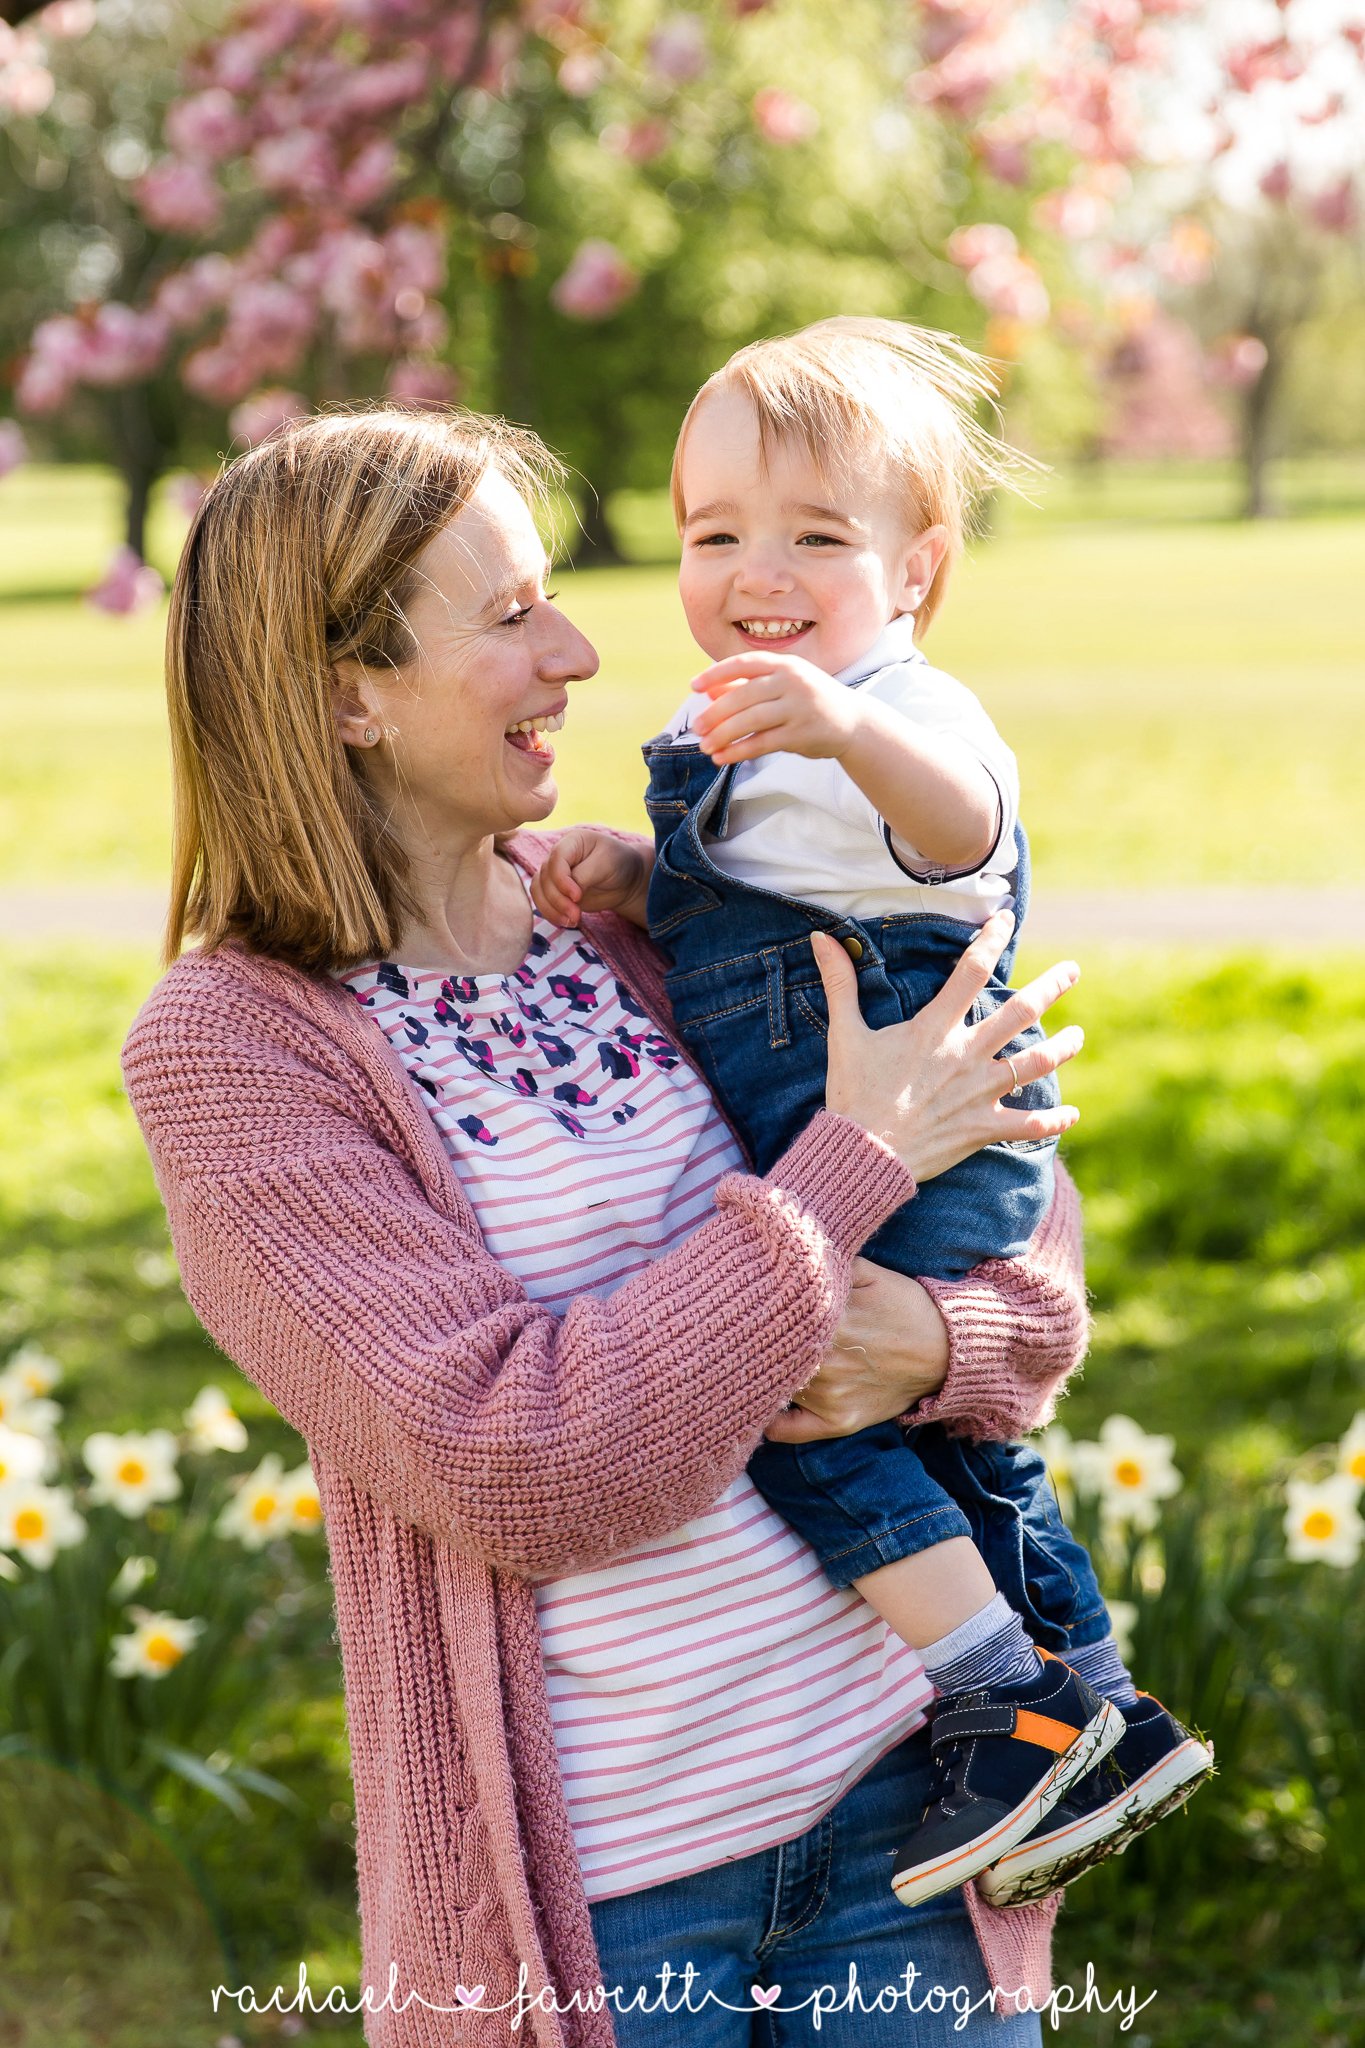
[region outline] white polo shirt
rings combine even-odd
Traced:
[[[837,762],[780,752],[738,764],[734,777],[726,835],[705,834],[705,852],[722,871],[754,886],[811,902],[841,916],[870,917],[925,911],[977,924],[1013,901],[1014,837],[1019,805],[1018,765],[976,696],[952,676],[932,666],[913,640],[914,617],[908,613],[893,619],[865,656],[839,673],[835,680],[866,693],[929,730],[953,735],[969,744],[990,774],[999,794],[1000,823],[994,846],[984,863],[968,871],[947,872],[891,832],[874,806]],[[695,745],[689,721],[707,700],[693,692],[660,737]]]

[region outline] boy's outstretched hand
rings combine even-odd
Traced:
[[[840,758],[858,733],[862,708],[857,694],[799,656],[756,651],[719,661],[693,679],[692,687],[712,699],[690,722],[703,752],[718,763],[728,764],[783,750],[810,758]]]
[[[645,903],[653,859],[653,847],[643,838],[625,839],[592,827],[574,827],[564,832],[531,880],[533,904],[548,920],[566,927],[578,927],[583,912],[614,911],[644,929],[647,922]]]

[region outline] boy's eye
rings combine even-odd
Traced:
[[[722,544],[734,544],[737,536],[724,532],[701,535],[696,538],[693,544],[699,547],[712,546]]]
[[[842,539],[836,536],[826,534],[813,533],[800,536],[798,545],[830,546],[837,547],[845,545]]]

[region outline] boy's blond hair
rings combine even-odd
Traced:
[[[708,392],[741,390],[754,406],[763,456],[781,437],[796,434],[819,465],[845,467],[875,447],[904,491],[910,532],[941,524],[948,533],[948,549],[917,614],[916,637],[922,636],[941,603],[948,577],[990,491],[1006,487],[1023,493],[1024,482],[1046,468],[994,435],[977,417],[983,404],[1000,421],[996,382],[989,360],[947,333],[881,318],[833,317],[787,335],[754,342],[739,350],[701,387],[683,420],[674,453],[671,481],[673,511],[680,533],[687,518],[681,483],[681,459],[690,423]]]

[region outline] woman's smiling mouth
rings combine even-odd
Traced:
[[[548,762],[554,760],[554,749],[544,737],[547,732],[556,732],[563,728],[565,713],[562,709],[554,714],[543,714],[520,721],[507,729],[504,736],[507,742],[520,751],[533,754]]]

